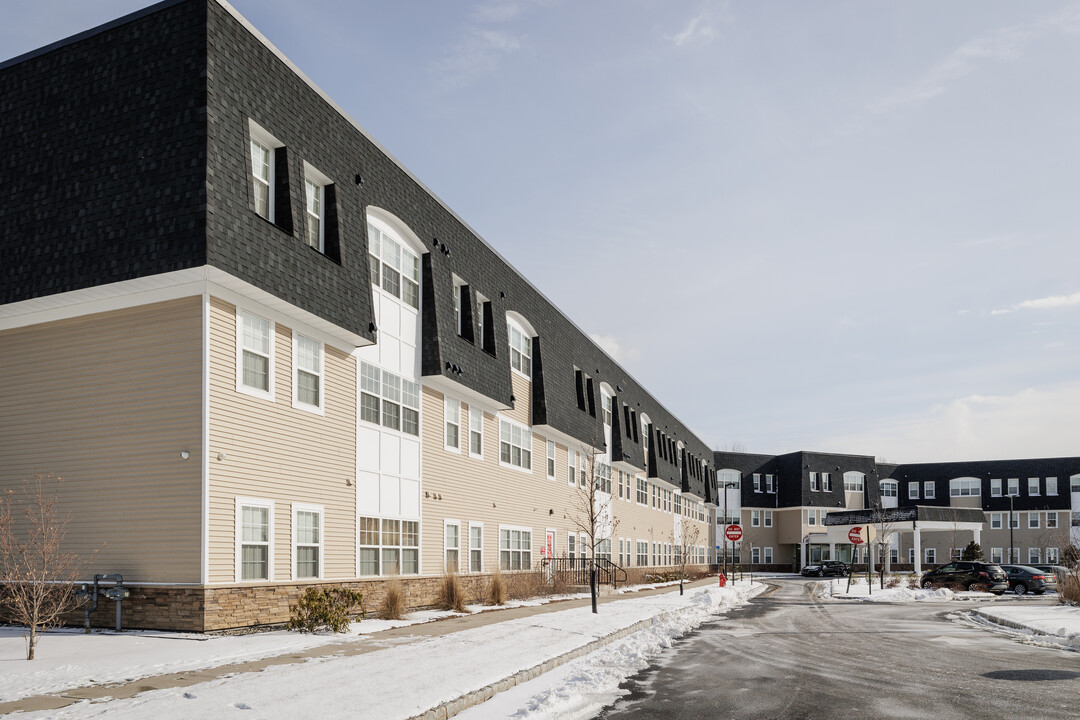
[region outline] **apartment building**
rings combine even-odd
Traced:
[[[738,506],[728,511],[732,521],[742,521],[746,539],[731,551],[738,559],[781,571],[826,559],[866,562],[866,547],[857,548],[847,541],[847,527],[881,519],[881,513],[863,512],[882,508],[888,518],[890,565],[915,570],[954,559],[972,539],[979,543],[988,559],[1000,562],[1056,562],[1063,548],[1080,540],[1080,458],[897,464],[879,463],[869,456],[798,452],[775,456],[717,451],[713,456],[719,485],[727,482],[738,487]],[[718,538],[724,515],[723,506],[717,512]]]
[[[171,0],[0,64],[0,135],[4,265],[0,300],[0,489],[17,488],[36,473],[61,475],[68,547],[95,559],[88,573],[120,573],[133,592],[124,609],[127,626],[203,630],[280,622],[305,586],[342,582],[364,590],[373,606],[389,577],[401,578],[411,604],[428,604],[443,573],[456,572],[477,592],[493,573],[540,568],[549,558],[596,555],[626,568],[709,562],[716,501],[712,451],[223,0]],[[594,540],[582,526],[582,499],[594,487],[602,513]]]

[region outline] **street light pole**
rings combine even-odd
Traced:
[[[1009,493],[1010,509],[1009,519],[1010,539],[1009,551],[1008,555],[1010,564],[1016,562],[1012,557],[1012,555],[1014,544],[1014,526],[1013,517],[1014,513],[1013,509],[1014,503],[1014,494]]]
[[[726,578],[728,575],[728,551],[726,530],[728,522],[728,500],[727,491],[729,483],[725,480],[723,485],[724,499],[723,545],[724,559],[724,574]]]

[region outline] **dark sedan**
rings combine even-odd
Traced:
[[[973,561],[952,562],[927,572],[922,576],[920,584],[924,588],[939,586],[953,586],[969,590],[981,590],[1001,594],[1009,587],[1007,576],[1003,569],[997,564]]]
[[[1056,590],[1056,576],[1032,566],[1016,565],[1001,565],[1008,577],[1009,590],[1018,595],[1023,595],[1029,592],[1036,594],[1042,594],[1048,590]]]
[[[820,577],[829,576],[845,576],[849,574],[850,570],[848,565],[839,561],[823,561],[823,562],[805,565],[800,572],[804,576],[816,576]]]

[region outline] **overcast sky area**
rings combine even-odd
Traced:
[[[644,0],[461,2],[366,2],[355,0],[235,0],[234,5],[290,59],[709,445],[767,453],[815,450],[873,455],[900,462],[1080,455],[1080,3],[969,0],[952,2],[687,2]],[[36,0],[6,3],[0,53],[5,59],[147,6],[143,0]]]

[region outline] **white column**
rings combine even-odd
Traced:
[[[973,529],[973,539],[975,543],[981,545],[980,539],[981,535],[981,527]]]
[[[800,569],[806,566],[806,562],[807,544],[810,536],[805,536],[802,540],[800,544]]]
[[[836,560],[835,551],[835,543],[830,541],[829,546],[829,560]]]
[[[917,525],[914,529],[914,571],[916,575],[920,575],[922,572],[922,559],[921,536],[921,530]]]

